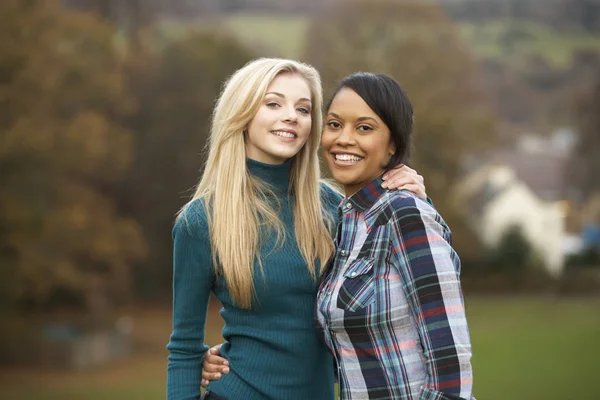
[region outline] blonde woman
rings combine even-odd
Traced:
[[[222,333],[226,341],[220,351],[236,368],[209,386],[204,399],[250,400],[254,399],[329,400],[333,397],[333,358],[313,328],[313,310],[321,269],[334,253],[332,235],[336,222],[335,210],[343,197],[328,186],[321,183],[317,151],[320,142],[322,125],[322,98],[319,74],[313,67],[290,60],[258,59],[247,64],[228,80],[214,110],[206,167],[193,199],[183,207],[173,229],[174,249],[174,275],[173,330],[168,347],[169,353],[167,396],[169,400],[199,399],[202,363],[207,348],[204,342],[205,323],[210,292],[214,293],[224,306],[220,313],[226,323]],[[399,168],[395,177],[389,180],[394,187],[407,186],[421,196],[425,196],[421,178],[411,169]]]

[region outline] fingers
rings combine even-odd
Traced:
[[[210,373],[218,372],[222,372],[223,367],[222,363],[215,363],[207,359],[203,362],[203,370],[204,370]]]
[[[203,363],[202,377],[201,384],[204,388],[211,382],[209,381],[218,380],[222,378],[222,374],[228,374],[230,371],[229,367],[221,365],[216,366],[212,364]]]
[[[219,364],[213,363],[208,361],[204,361],[203,364],[203,370],[207,372],[208,373],[227,373],[229,372],[229,368],[228,366],[221,363]]]
[[[417,174],[416,170],[404,164],[400,164],[398,165],[392,169],[386,172],[383,177],[386,179],[399,173],[402,174]]]
[[[417,181],[422,184],[424,185],[424,177],[421,175],[417,174],[416,177]]]
[[[402,164],[401,163],[402,167],[401,170],[411,174],[417,174],[417,171],[414,169],[406,165]]]
[[[222,376],[223,375],[219,372],[209,372],[205,370],[203,370],[202,373],[202,380],[212,381],[213,380],[219,380]]]
[[[394,179],[404,178],[413,180],[417,183],[423,183],[425,179],[414,170],[406,166],[401,166],[403,167],[393,169],[387,172],[383,175],[384,183],[383,187],[388,187],[384,185]]]
[[[417,182],[413,179],[408,177],[393,177],[388,180],[382,183],[382,187],[393,190],[398,189],[403,186],[409,184],[413,184]]]
[[[204,364],[227,365],[229,365],[228,360],[222,357],[220,357],[220,352],[218,352],[213,349],[209,349],[209,350],[205,355]]]
[[[424,187],[416,184],[406,184],[408,185],[403,185],[400,189],[408,190],[412,192],[418,197],[424,199],[428,198],[427,197],[425,190],[424,192]]]
[[[424,191],[424,182],[423,178],[419,175],[405,175],[401,176],[394,176],[383,182],[382,185],[383,188],[394,189],[400,189],[403,185],[415,184],[421,187]]]
[[[220,378],[220,374],[227,374],[230,370],[229,366],[221,363],[219,364],[213,363],[206,360],[202,363],[203,369],[202,375],[207,379],[213,380]]]
[[[413,192],[417,196],[424,199],[427,197],[425,187],[423,183],[417,180],[412,178],[405,177],[403,178],[393,178],[383,183],[382,186],[390,190],[407,190]]]
[[[213,380],[217,380],[221,378],[222,374],[227,374],[230,370],[228,361],[224,358],[220,356],[220,345],[219,345],[212,348],[205,354],[205,358],[202,365],[203,366],[202,375],[201,385],[205,387]]]
[[[385,172],[382,177],[383,177],[383,180],[387,180],[391,177],[395,175],[396,172],[402,169],[407,168],[404,164],[400,164],[393,169]]]

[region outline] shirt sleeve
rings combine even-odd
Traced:
[[[450,231],[436,211],[425,202],[412,197],[402,198],[395,212],[395,230],[397,234],[397,245],[394,246],[404,285],[412,315],[417,325],[426,365],[426,379],[420,393],[420,400],[472,399],[472,385],[471,346],[459,276],[460,270],[460,260],[451,245]]]
[[[173,329],[167,348],[169,352],[167,374],[167,400],[178,400],[199,399],[202,364],[208,346],[204,343],[205,329],[208,305],[214,277],[207,225],[205,215],[201,210],[200,199],[190,204],[176,222],[173,231],[174,250],[173,261]]]

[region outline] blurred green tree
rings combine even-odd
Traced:
[[[469,212],[468,207],[457,208],[452,205],[448,196],[450,188],[457,183],[468,156],[479,153],[495,143],[495,120],[480,87],[478,67],[459,35],[458,29],[439,6],[428,2],[399,2],[391,0],[337,2],[314,21],[309,29],[305,59],[321,71],[326,93],[330,93],[336,81],[348,74],[359,71],[382,72],[391,75],[407,90],[415,109],[414,161],[413,166],[425,177],[428,193],[455,232],[455,245],[466,253],[480,258],[479,249],[469,248],[478,245],[467,225],[461,222],[463,212]]]
[[[499,242],[494,248],[489,250],[488,256],[489,266],[500,272],[510,272],[523,271],[533,263],[535,254],[532,246],[525,236],[520,226],[515,225],[506,229],[502,235]]]
[[[0,265],[2,305],[27,304],[31,306],[47,306],[66,298],[100,314],[110,306],[111,301],[129,296],[131,287],[130,263],[144,256],[146,249],[138,224],[134,220],[121,217],[110,197],[102,189],[126,170],[132,162],[132,134],[116,121],[134,110],[134,103],[126,91],[123,55],[115,44],[113,28],[92,15],[61,12],[58,2],[6,0],[0,3]]]

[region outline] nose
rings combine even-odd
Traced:
[[[295,107],[288,107],[284,116],[284,121],[287,123],[293,124],[297,123],[298,119],[298,116]]]
[[[351,126],[345,126],[344,128],[339,131],[339,135],[337,137],[335,141],[336,144],[342,146],[351,146],[356,144],[355,139],[353,135],[352,128]]]

